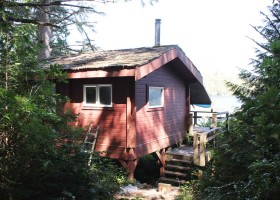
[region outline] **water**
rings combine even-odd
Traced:
[[[240,107],[241,104],[239,100],[234,96],[210,96],[210,98],[212,102],[212,104],[210,108],[204,108],[197,106],[196,105],[192,106],[191,110],[194,111],[211,111],[211,107],[213,111],[213,112],[217,112],[228,111],[231,113],[234,112],[235,109]]]
[[[226,111],[233,112],[235,109],[240,107],[241,106],[241,102],[234,96],[211,96],[213,110],[216,111]]]

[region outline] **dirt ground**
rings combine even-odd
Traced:
[[[138,184],[134,186],[130,185],[123,187],[122,187],[120,192],[114,195],[114,198],[117,200],[174,200],[179,194],[179,188],[177,187],[172,187],[171,191],[169,192],[159,192],[157,187],[148,185],[146,184]]]

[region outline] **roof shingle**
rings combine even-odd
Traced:
[[[175,48],[180,48],[176,45],[167,45],[169,46],[149,47],[145,47],[129,49],[114,50],[100,51],[83,53],[78,55],[55,58],[50,60],[50,64],[57,64],[62,65],[64,69],[74,70],[91,69],[112,68],[110,67],[119,68],[133,68],[144,65],[159,57],[163,54]]]

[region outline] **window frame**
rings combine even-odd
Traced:
[[[113,107],[113,97],[112,95],[113,91],[112,93],[113,87],[112,89],[112,84],[84,84],[83,87],[83,104],[84,106],[95,107]],[[100,87],[104,87],[102,86],[109,86],[111,90],[111,96],[110,103],[111,101],[110,105],[102,104],[100,102]],[[94,103],[87,103],[86,98],[86,88],[88,88],[89,87],[95,87],[96,89],[96,101],[95,105]]]
[[[163,86],[148,86],[148,108],[164,108],[164,95],[165,97],[164,93],[165,89]],[[157,105],[151,106],[150,103],[150,89],[151,89],[153,88],[160,89],[162,90],[161,95],[161,105]]]

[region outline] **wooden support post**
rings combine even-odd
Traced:
[[[138,163],[138,159],[134,160],[127,160],[129,161],[119,160],[119,161],[122,165],[127,171],[128,175],[128,179],[132,181],[136,180],[134,178],[134,172]]]
[[[162,166],[160,168],[160,176],[163,176],[165,173],[165,165],[166,161],[165,156],[165,149],[162,149],[161,152],[161,164]]]
[[[198,134],[196,133],[194,133],[193,140],[193,147],[194,155],[193,160],[194,158],[194,163],[195,165],[199,165],[199,161],[198,148]]]
[[[189,114],[188,123],[188,132],[191,137],[193,134],[193,114],[191,113]]]
[[[217,126],[217,115],[218,114],[214,113],[212,115],[211,125],[210,128],[216,128]]]
[[[153,153],[152,155],[153,155],[156,160],[157,158],[160,168],[160,176],[163,176],[165,173],[165,166],[166,160],[165,155],[166,149],[162,149],[158,151]]]
[[[200,157],[199,162],[200,160],[199,164],[200,162],[199,166],[205,166],[206,162],[205,160],[206,156],[206,145],[205,147],[206,139],[206,134],[201,134],[200,139]]]

